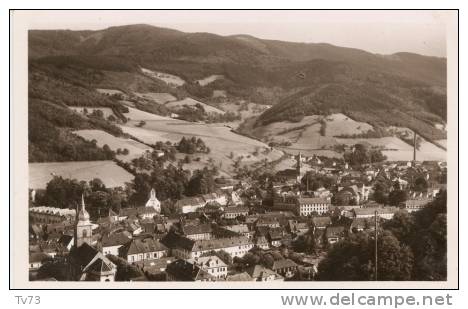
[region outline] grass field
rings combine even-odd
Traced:
[[[164,120],[171,119],[169,118],[142,111],[138,109],[130,107],[128,107],[129,111],[128,113],[124,113],[123,115],[129,119],[135,121],[139,121]]]
[[[65,178],[73,178],[78,180],[89,181],[95,178],[101,179],[106,186],[111,188],[115,187],[124,186],[126,182],[129,182],[135,177],[112,161],[82,161],[80,162],[63,162],[41,163],[29,163],[29,188],[34,189],[45,189],[47,184],[53,177],[53,175],[61,176]]]
[[[275,160],[281,157],[283,154],[280,150],[266,151],[270,148],[264,143],[232,132],[228,127],[220,125],[192,123],[180,120],[166,118],[166,119],[147,121],[145,126],[141,128],[135,127],[135,123],[131,121],[121,127],[123,131],[134,136],[146,143],[154,143],[157,141],[170,141],[174,143],[179,142],[182,137],[200,137],[211,150],[209,154],[200,155],[201,159],[201,163],[207,163],[211,158],[214,163],[223,172],[230,174],[233,169],[232,164],[238,157],[243,156],[242,163],[248,164],[260,161],[266,158],[269,161]],[[234,157],[230,158],[231,152]],[[258,154],[254,155],[257,150]]]
[[[169,85],[177,86],[181,86],[186,83],[183,79],[175,75],[170,74],[161,72],[153,71],[145,68],[141,68],[142,73],[152,78],[158,79],[164,82]]]
[[[125,148],[129,150],[129,155],[117,155],[117,158],[123,161],[130,161],[135,158],[139,157],[146,151],[150,151],[153,149],[146,145],[131,139],[126,138],[116,137],[108,133],[101,130],[79,130],[73,132],[73,133],[82,137],[87,140],[93,140],[93,139],[97,141],[97,145],[101,147],[107,144],[111,150],[115,151],[119,148],[123,150]]]
[[[123,94],[123,92],[119,90],[115,89],[107,89],[99,88],[95,90],[98,91],[100,93],[108,95],[121,94]]]
[[[190,106],[195,106],[196,104],[200,104],[204,108],[207,113],[215,113],[222,114],[226,113],[222,110],[207,104],[198,101],[191,98],[186,98],[181,100],[177,101],[170,102],[165,104],[166,107],[173,108],[181,108],[185,105]]]
[[[372,129],[372,126],[366,123],[355,121],[343,114],[333,114],[324,118],[321,116],[306,116],[299,122],[278,122],[253,129],[255,136],[272,141],[279,142],[291,142],[291,146],[287,146],[280,148],[284,151],[290,153],[296,153],[300,151],[305,155],[322,155],[330,157],[341,157],[343,155],[332,150],[334,146],[343,144],[348,145],[353,145],[358,143],[362,143],[381,148],[389,161],[399,161],[412,160],[413,154],[413,148],[398,137],[366,138],[337,138],[336,136],[347,134],[349,135],[362,133]],[[422,138],[420,149],[417,152],[417,160],[446,160],[446,151]],[[321,119],[325,119],[325,134],[321,135]],[[393,127],[392,129],[402,132],[410,131],[406,128],[397,128]]]
[[[175,101],[178,99],[169,93],[159,93],[151,92],[143,93],[135,92],[134,94],[139,97],[152,101],[158,104],[164,104],[168,102]]]
[[[224,78],[224,76],[222,75],[211,75],[207,77],[202,79],[197,80],[197,81],[201,86],[205,86],[215,81],[216,80]]]

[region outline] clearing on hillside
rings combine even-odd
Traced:
[[[144,93],[134,92],[135,95],[144,99],[152,101],[158,104],[164,104],[168,102],[175,101],[178,99],[169,93],[160,93],[150,92]]]
[[[107,144],[111,150],[115,151],[119,148],[123,150],[124,149],[128,149],[129,153],[126,155],[121,154],[116,156],[119,160],[126,161],[130,161],[135,158],[140,157],[144,152],[153,150],[152,148],[144,144],[128,138],[116,137],[104,131],[100,130],[80,130],[72,132],[77,135],[78,135],[87,140],[96,140],[99,147],[102,147]]]
[[[194,123],[173,119],[166,119],[147,121],[145,125],[141,128],[135,127],[135,123],[131,121],[125,124],[120,126],[124,132],[132,135],[146,143],[154,143],[157,141],[169,141],[173,143],[178,143],[183,136],[201,138],[211,150],[209,154],[200,154],[201,162],[207,163],[211,159],[218,168],[226,173],[231,174],[234,161],[240,160],[241,164],[248,164],[260,161],[264,159],[271,161],[279,158],[284,154],[280,151],[275,149],[271,150],[266,144],[251,138],[234,133],[227,127],[218,125]]]
[[[48,182],[52,179],[54,175],[78,180],[89,181],[95,178],[101,179],[107,188],[124,187],[125,183],[133,181],[134,176],[122,168],[112,161],[107,160],[105,161],[91,161],[69,162],[34,163],[29,163],[29,189],[45,189]]]
[[[99,88],[95,90],[98,91],[100,93],[107,95],[124,94],[122,91],[115,89],[107,89]]]
[[[185,105],[190,106],[194,106],[198,104],[202,106],[207,113],[215,113],[222,114],[226,113],[224,111],[217,108],[190,98],[185,98],[185,99],[177,101],[170,102],[165,104],[166,107],[178,109],[178,108],[182,108]]]
[[[204,86],[205,86],[215,81],[216,80],[224,78],[224,76],[222,75],[211,75],[207,77],[196,81],[199,85]]]
[[[170,74],[161,72],[153,71],[145,68],[141,68],[142,73],[152,78],[154,78],[162,81],[171,86],[181,86],[185,84],[185,81],[181,78],[175,75]]]
[[[161,116],[136,109],[137,108],[128,107],[129,111],[130,112],[126,113],[122,114],[130,120],[135,121],[140,121],[159,120],[166,120],[171,118]]]

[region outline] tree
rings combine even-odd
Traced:
[[[425,178],[420,176],[415,179],[414,184],[413,190],[419,192],[426,192],[428,187],[428,184]]]
[[[403,190],[398,189],[390,192],[388,196],[388,203],[393,206],[398,206],[403,202],[407,200],[407,192]]]
[[[44,203],[53,207],[64,208],[74,208],[78,205],[81,200],[81,195],[90,190],[88,186],[85,181],[79,182],[75,179],[65,179],[60,176],[54,176],[52,180],[47,184],[44,196]]]

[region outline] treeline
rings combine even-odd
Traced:
[[[70,129],[100,128],[119,136],[122,132],[119,128],[110,124],[104,120],[98,120],[98,119],[86,121],[79,115],[68,109],[60,107],[50,103],[36,100],[30,100],[28,108],[29,112],[28,127],[28,139],[29,143],[28,154],[29,162],[46,162],[106,160],[113,159],[115,155],[108,147],[105,149],[97,146],[95,141],[88,141],[70,132]]]

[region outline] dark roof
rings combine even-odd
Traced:
[[[29,261],[30,263],[41,262],[45,260],[50,258],[50,256],[45,253],[41,252],[34,252],[29,254]]]
[[[102,246],[105,247],[124,245],[130,241],[132,240],[125,234],[127,233],[120,232],[118,233],[111,234],[109,235],[105,235],[102,240]]]
[[[183,225],[182,228],[184,235],[189,235],[200,234],[211,233],[212,231],[212,229],[211,224],[202,224],[198,225]]]
[[[315,227],[325,227],[331,224],[331,218],[327,216],[325,217],[314,217],[313,216],[312,221]]]
[[[344,234],[345,228],[342,226],[336,226],[334,227],[328,227],[326,231],[326,237],[339,237],[344,236]]]
[[[209,280],[213,278],[210,274],[193,264],[181,259],[180,259],[173,262],[166,267],[166,272],[174,277],[179,281],[190,281],[205,280]]]
[[[293,261],[289,259],[280,259],[282,260],[278,260],[274,261],[272,268],[272,270],[276,271],[276,270],[285,268],[290,267],[297,267],[297,264]]]
[[[164,251],[168,249],[165,245],[159,242],[159,240],[155,240],[151,238],[144,239],[134,239],[129,242],[119,249],[119,253],[125,256],[142,253]]]
[[[88,267],[86,271],[90,271],[98,273],[108,272],[113,270],[111,265],[109,265],[103,260],[104,259],[98,258]]]
[[[75,247],[71,250],[70,254],[74,261],[76,265],[83,267],[87,266],[96,255],[98,252],[97,250],[89,245],[85,242],[81,246],[77,248]]]

